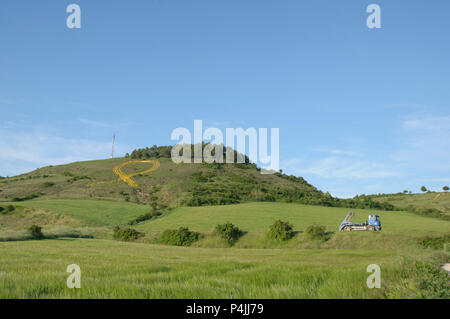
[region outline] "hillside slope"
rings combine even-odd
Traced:
[[[263,201],[309,199],[321,198],[325,195],[302,179],[279,174],[275,175],[262,174],[255,166],[242,164],[224,164],[220,165],[202,164],[176,164],[167,158],[158,158],[160,165],[156,170],[143,174],[138,173],[148,170],[152,163],[128,163],[131,158],[117,158],[113,159],[79,162],[64,165],[43,167],[29,173],[0,180],[0,201],[21,201],[38,197],[49,199],[99,199],[125,201],[162,207],[193,206],[236,203],[249,200]],[[121,169],[125,175],[138,174],[130,178],[138,185],[134,187],[119,179],[112,169],[121,164],[126,164]]]
[[[445,216],[450,217],[450,193],[440,192],[429,192],[422,194],[406,194],[402,193],[392,194],[370,195],[369,197],[373,200],[377,202],[384,203],[389,203],[393,205],[398,208],[405,210],[423,212],[424,215],[429,214],[434,211],[439,211]]]

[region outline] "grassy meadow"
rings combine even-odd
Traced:
[[[41,200],[26,201],[18,203],[9,202],[5,204],[12,204],[20,206],[39,209],[50,212],[62,214],[78,221],[78,224],[85,226],[112,226],[125,223],[134,218],[149,211],[149,207],[144,205],[140,205],[133,203],[121,202],[115,201],[89,200],[79,199],[81,200],[65,199],[51,199]]]
[[[286,220],[292,223],[295,231],[302,231],[312,224],[320,224],[326,226],[328,231],[337,231],[338,227],[349,211],[355,212],[354,222],[364,222],[370,213],[379,214],[382,220],[383,232],[388,234],[411,233],[421,234],[426,233],[434,233],[439,234],[450,230],[450,223],[431,218],[426,218],[406,212],[395,211],[395,212],[315,206],[290,203],[267,203],[253,202],[236,205],[189,207],[181,207],[173,210],[161,218],[143,223],[138,226],[140,230],[159,231],[173,227],[184,226],[196,231],[209,232],[219,223],[232,222],[242,230],[255,232],[266,231],[271,224],[277,219]]]
[[[254,249],[235,249],[174,247],[91,239],[61,239],[35,241],[0,243],[0,298],[377,298],[420,297],[420,291],[416,285],[416,274],[411,274],[400,258],[393,251],[339,250]],[[369,289],[366,285],[367,276],[366,267],[375,262],[382,268],[382,289]],[[81,267],[81,289],[70,289],[66,288],[67,266],[74,263]]]
[[[11,241],[0,242],[0,298],[405,298],[446,297],[448,278],[445,272],[437,270],[441,264],[448,261],[448,253],[419,247],[416,241],[425,236],[442,236],[450,231],[450,222],[420,216],[405,212],[374,212],[381,216],[383,231],[340,233],[336,229],[349,209],[282,203],[247,203],[236,205],[197,207],[180,207],[158,218],[138,224],[135,228],[146,235],[136,242],[123,242],[112,240],[111,225],[123,223],[148,210],[148,206],[124,202],[84,200],[48,200],[38,199],[19,203],[21,208],[11,215],[0,215],[0,236],[21,231],[9,227],[5,218],[17,218],[16,226],[34,214],[44,214],[50,224],[44,225],[44,235],[61,234],[44,240],[28,240],[24,237]],[[178,247],[163,245],[158,242],[158,236],[163,230],[176,228],[181,226],[203,233],[205,237],[190,247]],[[277,218],[293,223],[295,233],[293,238],[283,243],[272,242],[265,237],[267,229]],[[232,222],[246,232],[231,248],[212,233],[214,226],[227,221]],[[66,266],[76,263],[82,269],[82,289],[68,289],[66,285]],[[382,270],[382,289],[369,289],[366,285],[367,274],[366,267],[371,264],[379,264]],[[308,239],[303,232],[310,224],[323,224],[331,237],[325,242]],[[371,211],[357,209],[354,221],[363,221]],[[72,238],[76,234],[92,233],[94,239]],[[70,223],[52,223],[56,217]],[[432,287],[424,289],[424,285],[430,285],[430,277],[433,283]]]
[[[408,207],[412,207],[428,209],[436,209],[450,215],[450,192],[428,192],[421,194],[389,194],[376,196],[372,196],[375,201],[388,202],[400,208],[406,209]]]

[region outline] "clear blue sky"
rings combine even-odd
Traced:
[[[338,196],[409,190],[418,191],[421,185],[437,190],[450,183],[450,0],[433,1],[293,0],[236,0],[48,1],[2,0],[0,8],[0,175],[14,175],[45,165],[108,157],[112,132],[116,132],[119,155],[138,147],[173,144],[169,136],[175,127],[193,128],[193,119],[203,120],[205,126],[230,127],[280,127],[280,147],[281,167],[286,173],[300,175],[319,188]],[[82,9],[82,27],[78,31],[66,28],[66,6],[76,2]],[[382,29],[366,28],[366,6],[371,3],[378,3],[382,10]]]

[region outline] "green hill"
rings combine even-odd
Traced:
[[[64,165],[44,167],[28,173],[0,180],[0,201],[21,202],[36,198],[47,199],[82,199],[122,201],[148,205],[163,211],[180,206],[197,206],[234,204],[249,201],[257,201],[272,202],[277,201],[337,207],[368,208],[392,210],[393,206],[387,203],[374,201],[367,197],[360,197],[356,199],[340,199],[318,190],[302,178],[277,172],[273,174],[262,174],[260,169],[245,157],[245,163],[225,164],[209,164],[205,163],[193,164],[175,164],[170,158],[171,146],[154,147],[136,150],[123,158],[80,162]],[[238,153],[234,150],[236,159]]]
[[[370,195],[369,197],[374,201],[381,203],[389,203],[400,209],[418,213],[427,216],[439,217],[449,220],[450,218],[450,193],[442,192],[428,192],[423,194],[406,194],[402,193],[392,194]]]
[[[160,207],[177,207],[181,205],[197,206],[208,204],[227,204],[250,200],[268,201],[284,198],[291,198],[299,200],[313,200],[325,196],[301,178],[289,179],[274,175],[261,174],[255,166],[242,164],[224,164],[220,165],[198,164],[176,164],[167,158],[159,158],[160,167],[152,172],[137,175],[131,178],[139,185],[133,188],[124,181],[117,181],[118,177],[113,171],[114,166],[130,161],[129,157],[112,159],[72,163],[65,165],[44,167],[31,172],[14,177],[0,180],[0,201],[21,201],[36,197],[50,199],[100,199],[122,201],[128,201],[140,204],[151,204],[155,202]],[[125,174],[134,174],[147,169],[152,164],[144,163],[131,163],[121,168]],[[90,185],[96,182],[106,182]]]

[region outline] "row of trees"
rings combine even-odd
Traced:
[[[450,190],[449,186],[443,186],[442,189],[444,192],[448,192]],[[432,191],[428,189],[424,186],[422,186],[421,189],[422,192],[427,192]],[[412,194],[412,191],[404,190],[403,193],[406,194]]]
[[[422,186],[421,189],[422,192],[425,192],[430,191],[424,186]],[[443,186],[442,190],[443,188],[443,192],[444,190],[445,192],[449,191],[449,187],[447,186]]]
[[[130,157],[133,159],[139,159],[162,158],[171,158],[171,155],[173,147],[171,146],[161,146],[154,145],[149,148],[149,147],[133,150],[131,154],[126,153],[126,157]],[[244,164],[251,164],[249,157],[234,150],[232,148],[223,146],[223,163],[227,162],[226,161],[226,155],[228,151],[234,152],[234,163],[238,163],[238,157],[243,160]],[[215,144],[207,143],[202,142],[202,150],[201,155],[203,155],[205,148],[210,144],[212,148],[211,155],[215,157]],[[191,152],[191,159],[194,159],[195,154],[194,149],[196,144],[190,144]],[[181,148],[179,155],[182,156],[184,151]],[[253,167],[256,168],[256,165]]]

